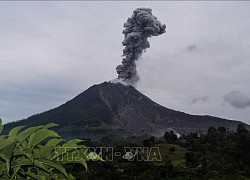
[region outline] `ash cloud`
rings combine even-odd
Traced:
[[[139,79],[136,68],[136,62],[145,50],[150,47],[150,42],[149,44],[148,38],[152,36],[157,36],[162,34],[166,32],[166,25],[162,24],[152,13],[152,10],[149,8],[137,8],[133,13],[131,17],[127,19],[127,21],[124,25],[124,29],[122,33],[125,35],[122,45],[126,47],[123,50],[123,57],[122,64],[116,67],[118,78],[131,84],[136,83]]]
[[[230,104],[232,107],[240,109],[244,109],[248,107],[250,107],[250,97],[243,93],[239,91],[233,91],[228,94],[224,96],[224,101]]]

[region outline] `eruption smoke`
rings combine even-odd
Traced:
[[[124,29],[122,33],[125,35],[122,45],[126,47],[123,50],[123,57],[122,64],[117,66],[116,70],[118,74],[118,78],[131,84],[136,83],[139,79],[137,74],[136,65],[135,61],[139,59],[139,58],[146,49],[150,47],[150,43],[147,39],[152,36],[157,36],[162,34],[166,32],[166,25],[162,24],[156,17],[152,15],[152,10],[149,8],[139,8],[135,9],[131,18],[128,18],[127,22],[124,25]]]

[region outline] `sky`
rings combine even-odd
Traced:
[[[217,1],[209,2],[205,1],[195,2],[180,1],[176,2],[145,2],[141,1],[135,2],[115,2],[101,1],[89,2],[79,1],[71,2],[67,1],[57,2],[37,2],[0,2],[0,116],[5,123],[26,118],[32,115],[52,109],[66,102],[93,85],[116,78],[117,76],[115,68],[122,60],[123,25],[132,14],[133,10],[140,7],[147,7],[152,9],[155,16],[167,26],[166,33],[149,39],[151,46],[142,56],[137,63],[137,68],[140,80],[136,85],[137,89],[158,103],[166,107],[192,114],[208,115],[237,120],[250,124],[250,6],[250,2],[221,2]]]

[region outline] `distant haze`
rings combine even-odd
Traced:
[[[120,64],[123,47],[121,43],[124,38],[122,32],[123,24],[136,8],[145,7],[151,8],[154,14],[162,22],[167,25],[166,33],[154,38],[148,38],[151,46],[137,63],[137,72],[140,78],[136,87],[140,91],[160,104],[173,109],[193,114],[207,114],[232,119],[238,119],[250,124],[250,2],[157,2],[73,2],[0,2],[0,85],[0,116],[5,123],[10,121],[17,120],[48,110],[64,103],[92,85],[116,78],[116,65]]]

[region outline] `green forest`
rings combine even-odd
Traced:
[[[227,180],[238,180],[250,179],[250,133],[243,124],[239,124],[236,132],[230,131],[223,127],[216,128],[212,127],[208,128],[207,133],[201,134],[193,133],[182,135],[179,139],[173,131],[166,132],[163,138],[156,138],[152,136],[139,142],[135,142],[124,140],[113,142],[107,138],[100,141],[88,139],[81,139],[67,140],[61,139],[59,135],[50,129],[58,125],[52,123],[47,125],[27,128],[19,126],[11,130],[8,135],[0,135],[0,179],[62,179],[113,180],[111,179],[124,180],[130,179],[137,180],[172,180],[185,179],[189,180],[201,179],[214,180],[218,179]],[[124,147],[137,147],[158,148],[161,157],[160,161],[153,158],[149,161],[144,157],[148,155],[143,151],[138,151],[134,156],[133,160],[120,157],[113,157],[112,161],[106,161],[99,156],[97,151],[95,157],[91,159],[86,157],[92,152],[88,152],[81,154],[81,161],[76,161],[58,160],[59,156],[63,157],[66,153],[56,155],[54,151],[56,147],[76,147],[80,148],[93,147],[103,147],[113,146],[113,152],[107,152],[105,156],[110,157],[115,153],[126,154]],[[66,151],[73,156],[75,149]],[[1,124],[0,132],[4,128]]]
[[[115,146],[116,151],[122,151],[124,146],[129,146],[133,147],[140,146],[150,146],[159,147],[162,157],[162,162],[155,162],[135,161],[131,162],[120,158],[116,159],[112,162],[89,162],[89,171],[82,171],[76,166],[70,168],[77,179],[101,179],[105,180],[114,179],[119,179],[124,180],[129,179],[142,180],[146,179],[151,180],[180,180],[185,179],[190,180],[199,179],[215,180],[219,179],[224,180],[241,180],[250,179],[250,132],[244,127],[246,126],[240,124],[237,129],[237,132],[232,131],[228,131],[223,127],[216,128],[210,127],[205,134],[190,133],[189,135],[183,135],[179,140],[173,131],[167,132],[165,133],[164,140],[157,140],[153,137],[146,139],[141,143],[127,143],[119,144]]]

